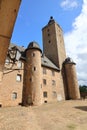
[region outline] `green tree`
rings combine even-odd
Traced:
[[[80,85],[79,88],[80,92],[87,92],[87,86],[85,85]]]

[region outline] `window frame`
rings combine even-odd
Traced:
[[[52,86],[56,86],[56,81],[54,80],[52,80]]]
[[[22,78],[22,75],[21,74],[17,74],[16,76],[16,80],[17,82],[21,82]]]
[[[33,51],[32,56],[33,57],[35,57],[35,53]]]
[[[43,93],[43,97],[46,98],[48,97],[48,95],[47,91],[44,91]]]
[[[45,79],[43,79],[43,84],[46,85],[47,84],[47,80]]]
[[[18,92],[13,92],[12,95],[12,100],[16,100],[18,96],[17,93]]]

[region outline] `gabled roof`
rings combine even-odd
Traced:
[[[10,43],[9,48],[10,50],[11,48],[16,46],[20,52],[24,52],[25,50],[25,48],[23,47],[17,46],[16,44]]]
[[[51,62],[44,54],[41,58],[41,62],[42,66],[43,66],[54,69],[58,71],[60,71],[60,70],[53,62],[52,64],[52,60]]]

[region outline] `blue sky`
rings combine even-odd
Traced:
[[[48,23],[50,16],[53,16],[57,23],[62,27],[64,34],[64,39],[66,50],[67,56],[69,56],[78,64],[76,65],[78,80],[79,80],[79,84],[85,84],[87,85],[87,44],[87,0],[42,0],[44,1],[38,0],[22,0],[22,1],[18,15],[15,25],[12,37],[11,42],[21,46],[27,47],[29,43],[29,42],[34,41],[38,42],[42,50],[42,28]]]
[[[29,42],[34,40],[38,42],[42,49],[42,33],[41,29],[48,23],[50,16],[53,16],[54,18],[60,25],[63,29],[64,33],[72,29],[72,23],[76,16],[78,16],[81,11],[82,4],[82,0],[79,0],[79,4],[78,7],[74,8],[74,10],[70,8],[71,9],[66,9],[63,7],[61,7],[61,2],[62,4],[63,0],[43,0],[45,1],[37,0],[22,0],[21,6],[19,12],[15,26],[13,34],[11,41],[14,43],[17,43],[19,45],[24,45],[25,47],[27,46]]]

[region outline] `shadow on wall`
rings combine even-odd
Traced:
[[[85,111],[87,111],[87,106],[77,106],[74,108],[79,109]]]

